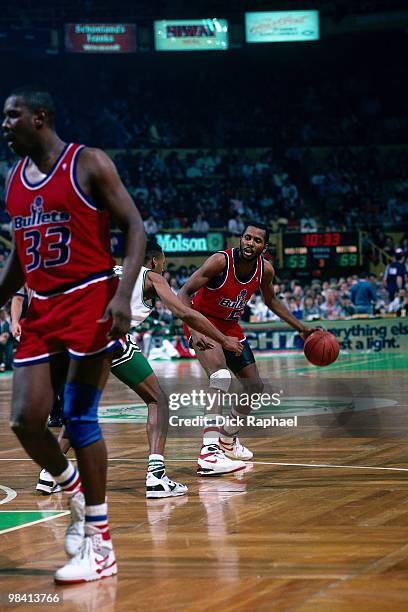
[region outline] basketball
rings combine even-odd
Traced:
[[[340,348],[337,340],[333,334],[324,330],[317,330],[306,339],[304,346],[304,353],[309,362],[317,366],[327,366],[335,362],[338,357]]]

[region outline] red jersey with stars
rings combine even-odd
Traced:
[[[26,278],[27,286],[39,294],[44,296],[67,291],[73,288],[98,281],[111,275],[114,261],[111,255],[109,213],[105,210],[98,209],[94,202],[82,191],[76,177],[76,169],[78,157],[83,145],[71,144],[66,145],[49,174],[37,183],[32,183],[27,177],[26,170],[29,158],[22,159],[15,167],[10,178],[6,198],[6,206],[12,221],[18,255]]]
[[[193,298],[192,307],[204,315],[223,333],[243,339],[244,335],[238,323],[247,303],[251,297],[260,287],[263,279],[264,264],[263,255],[258,256],[253,274],[247,279],[239,280],[236,275],[235,264],[235,257],[238,257],[238,249],[229,249],[221,252],[225,255],[226,265],[222,277],[214,279],[205,286],[200,288]]]

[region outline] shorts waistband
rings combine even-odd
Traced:
[[[46,299],[73,292],[77,290],[85,287],[91,284],[105,280],[111,278],[115,276],[113,269],[109,269],[89,276],[85,278],[75,282],[71,283],[67,283],[58,288],[45,292],[40,292],[34,291],[33,296],[39,299]]]

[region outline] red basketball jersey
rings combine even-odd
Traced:
[[[192,303],[193,308],[203,314],[216,319],[238,322],[248,301],[262,283],[264,264],[263,256],[261,255],[257,258],[255,270],[251,278],[244,282],[239,280],[236,275],[235,270],[234,253],[235,249],[229,249],[222,252],[226,259],[226,266],[222,278],[203,287],[201,287],[194,297]]]
[[[47,295],[70,289],[109,275],[114,264],[111,253],[109,215],[107,211],[98,209],[89,197],[82,191],[76,178],[76,167],[79,153],[84,145],[67,144],[49,174],[37,184],[30,183],[26,175],[26,169],[29,159],[25,158],[17,164],[10,178],[6,198],[6,204],[13,226],[17,251],[26,279],[28,287],[38,293]]]

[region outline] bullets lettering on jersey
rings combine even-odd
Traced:
[[[16,216],[13,220],[13,227],[15,231],[23,228],[34,227],[58,222],[59,223],[65,223],[70,221],[72,215],[67,211],[59,211],[55,210],[45,213],[43,210],[43,199],[41,196],[37,196],[34,200],[30,207],[31,214],[27,216]]]
[[[227,298],[222,298],[219,303],[222,307],[233,308],[236,310],[242,310],[245,306],[248,300],[247,295],[247,290],[242,290],[240,292],[235,300],[231,300]]]

